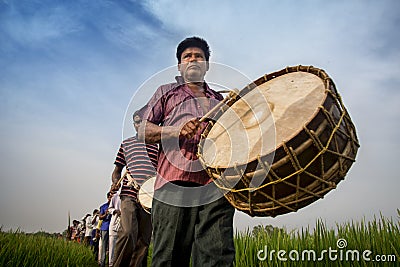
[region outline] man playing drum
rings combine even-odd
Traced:
[[[135,187],[128,184],[128,178],[126,175],[122,182],[122,186],[120,194],[121,202],[121,211],[120,226],[116,246],[114,262],[114,266],[147,266],[147,253],[151,238],[151,216],[142,207],[137,200],[137,195],[138,191]],[[113,188],[118,190],[119,186],[119,182],[123,168],[126,167],[128,174],[135,179],[135,182],[140,186],[149,176],[154,176],[157,163],[158,146],[154,144],[145,145],[143,142],[138,141],[137,136],[133,136],[123,141],[119,149],[115,162],[115,167],[112,176]],[[137,111],[133,114],[133,122],[136,132],[142,120],[141,119],[146,106]]]
[[[192,255],[192,266],[232,266],[235,254],[233,240],[233,223],[234,209],[222,195],[209,201],[201,201],[203,196],[213,192],[208,185],[213,185],[211,178],[206,173],[199,162],[196,154],[201,132],[206,123],[199,120],[217,103],[223,99],[222,95],[212,90],[204,80],[205,75],[209,68],[210,49],[206,41],[197,37],[192,37],[184,40],[178,45],[176,54],[178,62],[178,70],[182,76],[176,77],[177,82],[160,86],[150,100],[148,104],[147,115],[139,130],[139,139],[145,139],[146,143],[160,143],[159,157],[152,210],[153,234],[154,242],[152,262],[152,266],[188,266]]]

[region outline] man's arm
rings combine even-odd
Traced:
[[[115,215],[115,214],[120,215],[121,213],[117,206],[117,203],[119,196],[118,194],[114,194],[113,198],[111,199],[108,211],[110,214]]]
[[[108,213],[113,214],[114,211],[116,207],[115,208],[116,204],[116,199],[120,196],[116,194],[114,194],[109,204]]]
[[[197,132],[200,128],[201,124],[197,118],[193,118],[180,127],[170,126],[160,126],[155,124],[148,121],[143,122],[140,126],[138,132],[138,136],[139,140],[144,141],[147,143],[159,143],[163,139],[170,140],[168,139],[179,138],[181,135],[190,140]]]
[[[107,210],[105,210],[104,214],[102,209],[103,207],[104,206],[100,207],[99,215],[99,219],[102,220],[104,219],[107,214]]]
[[[99,215],[97,214],[96,213],[93,217],[92,222],[91,222],[93,226],[95,226],[96,220]]]
[[[119,164],[115,164],[115,167],[112,173],[112,186],[113,190],[118,190],[119,186],[117,188],[117,184],[119,180],[121,177],[121,173],[124,167],[125,166],[123,166]]]
[[[104,220],[107,216],[108,215],[107,210],[106,210],[104,214],[102,213],[100,213],[99,218],[100,220]]]

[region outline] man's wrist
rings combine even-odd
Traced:
[[[180,127],[168,126],[164,126],[161,133],[161,139],[168,138],[166,139],[177,138],[180,136]]]

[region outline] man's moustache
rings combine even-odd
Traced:
[[[186,68],[187,69],[191,68],[192,67],[196,67],[200,68],[202,66],[198,63],[189,63]]]

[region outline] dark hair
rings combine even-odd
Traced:
[[[184,50],[190,47],[195,47],[199,48],[203,51],[205,55],[206,61],[209,61],[210,54],[210,50],[209,46],[205,40],[199,37],[193,36],[195,37],[191,37],[187,38],[180,43],[177,48],[176,56],[178,60],[178,63],[181,63],[181,56]]]
[[[144,116],[148,106],[147,105],[147,104],[144,106],[138,110],[137,110],[134,112],[132,118],[134,122],[134,120],[135,116],[139,116],[142,120]]]

